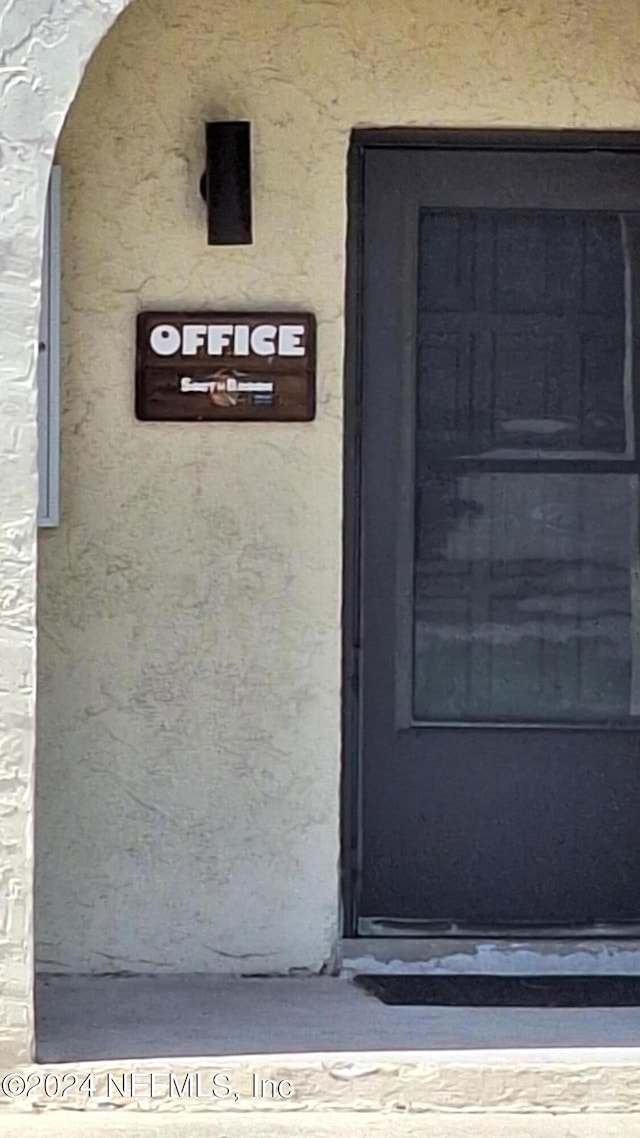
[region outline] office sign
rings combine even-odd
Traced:
[[[136,416],[142,420],[187,421],[309,421],[315,416],[315,319],[311,314],[142,312],[137,321]]]

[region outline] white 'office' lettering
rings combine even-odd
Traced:
[[[300,324],[261,324],[252,329],[246,324],[185,324],[181,329],[169,324],[161,324],[151,330],[149,341],[151,349],[156,355],[166,357],[179,353],[186,357],[200,356],[202,348],[208,357],[221,357],[225,355],[248,358],[251,354],[261,357],[303,357],[306,353],[304,342],[305,326]]]

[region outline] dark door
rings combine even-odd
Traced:
[[[361,486],[359,641],[359,743],[356,928],[361,934],[446,930],[594,930],[640,923],[640,590],[638,418],[640,351],[640,156],[593,150],[433,148],[365,148],[360,288]]]

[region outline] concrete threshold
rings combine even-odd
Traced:
[[[411,972],[460,974],[465,973],[516,975],[580,974],[585,975],[640,975],[640,940],[633,938],[595,938],[507,940],[487,937],[453,937],[427,938],[395,936],[391,937],[364,937],[342,940],[340,947],[341,968],[345,974],[352,975],[358,972],[389,973]]]

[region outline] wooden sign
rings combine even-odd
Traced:
[[[280,314],[143,312],[137,318],[136,416],[142,420],[187,421],[309,421],[315,417],[315,319],[312,315],[294,313]]]

